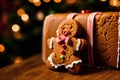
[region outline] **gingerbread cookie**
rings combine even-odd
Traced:
[[[48,39],[48,44],[49,48],[53,50],[53,51],[48,58],[47,62],[46,62],[49,68],[55,70],[56,70],[63,66],[71,73],[75,73],[75,74],[79,73],[82,69],[81,70],[82,66],[82,59],[81,61],[80,56],[81,50],[86,46],[86,42],[87,43],[85,39],[76,38],[77,35],[80,35],[81,30],[80,32],[81,29],[82,31],[82,27],[80,25],[79,27],[76,21],[72,19],[67,19],[69,20],[64,20],[58,27],[57,31],[56,32],[57,37],[53,37],[50,39]],[[78,32],[79,31],[79,34]]]

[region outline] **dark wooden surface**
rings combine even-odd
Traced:
[[[83,74],[75,75],[71,74],[67,72],[56,72],[49,70],[43,62],[42,61],[40,53],[39,55],[33,56],[30,58],[29,58],[18,64],[12,64],[7,66],[0,69],[0,80],[120,80],[120,72],[119,70],[109,69],[110,70],[106,69],[98,70],[99,69],[94,69],[86,68]]]

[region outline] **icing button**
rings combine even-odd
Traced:
[[[62,46],[62,48],[66,49],[66,45],[64,44],[60,45]]]
[[[61,50],[61,52],[64,56],[65,55],[65,51],[63,50]]]
[[[64,60],[66,58],[64,57],[66,56],[62,55],[61,54],[60,59]]]

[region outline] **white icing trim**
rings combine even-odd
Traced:
[[[117,60],[117,64],[116,66],[118,69],[119,65],[119,58],[120,54],[119,56],[120,52],[120,12],[119,12],[118,25],[118,49]]]
[[[74,61],[70,64],[64,67],[67,68],[65,69],[72,68],[74,64],[82,63],[82,62],[81,58],[80,60]]]
[[[50,40],[50,41],[49,45],[50,43],[49,48],[52,49],[53,47],[53,42],[54,38],[53,36]]]
[[[57,68],[65,64],[57,64],[57,65],[53,63],[52,59],[52,55],[55,53],[51,53],[49,57],[48,58],[49,61],[52,67],[53,66],[55,68]]]
[[[62,64],[57,64],[57,65],[53,63],[52,59],[52,55],[55,53],[51,53],[48,58],[49,63],[50,61],[51,66],[52,66],[57,69],[58,67],[66,65],[64,63]],[[72,68],[74,64],[82,63],[82,62],[81,58],[80,60],[74,61],[70,64],[69,64],[66,66],[65,67],[66,69],[71,68]]]
[[[81,44],[81,39],[77,39],[78,41],[77,46],[76,44],[76,49],[78,52]]]

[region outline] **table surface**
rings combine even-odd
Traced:
[[[42,60],[41,58],[41,54],[37,54],[37,55],[31,57],[18,64],[11,64],[7,66],[0,69],[0,80],[120,80],[120,72],[119,70],[111,69],[107,70],[109,69],[100,69],[100,70],[92,68],[86,68],[86,69],[83,74],[75,75],[71,74],[67,72],[55,72],[48,69],[45,64]]]

